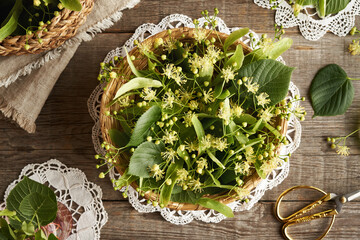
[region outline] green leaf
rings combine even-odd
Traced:
[[[287,96],[292,73],[295,68],[288,67],[281,63],[275,60],[269,59],[265,59],[263,60],[257,61],[249,64],[241,68],[238,72],[238,77],[253,77],[253,82],[259,84],[258,92],[266,92],[269,96],[270,101],[271,99],[271,105],[277,104]]]
[[[213,209],[217,211],[225,216],[230,218],[235,216],[234,215],[231,209],[231,208],[224,204],[218,201],[208,198],[201,198],[196,202],[200,205],[206,208]]]
[[[136,77],[138,78],[134,78],[122,85],[118,90],[114,98],[114,100],[118,99],[120,97],[124,94],[130,91],[142,88],[153,87],[157,88],[162,86],[162,84],[160,81],[142,77]]]
[[[35,227],[34,226],[31,222],[27,223],[25,220],[23,223],[22,221],[22,228],[21,228],[24,233],[28,235],[32,235],[30,236],[34,235],[35,231]]]
[[[249,28],[243,28],[232,32],[226,40],[225,39],[224,46],[224,52],[226,53],[229,46],[231,46],[235,41],[244,36],[249,32]]]
[[[116,129],[110,129],[109,131],[109,135],[112,141],[115,145],[115,147],[120,148],[126,146],[129,141],[129,137],[123,132]]]
[[[325,15],[334,14],[336,14],[342,10],[345,9],[348,4],[349,4],[350,0],[328,0],[324,2],[326,2]],[[320,1],[321,3],[321,0]]]
[[[152,125],[161,118],[161,109],[158,105],[154,105],[143,114],[138,120],[133,131],[133,133],[127,146],[137,146],[143,142],[144,142]]]
[[[127,56],[127,59],[129,66],[134,74],[135,76],[140,77],[144,77],[144,75],[136,69],[136,68],[131,59],[130,55],[129,55],[127,50],[125,46],[124,48]]]
[[[220,168],[225,169],[225,167],[221,162],[220,160],[216,158],[216,156],[210,151],[208,150],[206,151],[208,155],[211,159],[211,160],[217,164]]]
[[[205,194],[203,193],[196,193],[192,191],[184,191],[184,190],[180,192],[181,193],[171,195],[171,200],[175,202],[183,203],[187,203],[196,204],[196,202]]]
[[[48,238],[48,240],[60,240],[52,233],[51,233]]]
[[[205,136],[205,132],[201,123],[196,115],[194,115],[191,120],[195,130],[197,136],[200,142]]]
[[[40,230],[38,230],[35,234],[35,240],[47,240],[47,238],[45,234],[41,228]]]
[[[240,69],[243,63],[244,57],[243,49],[241,45],[240,44],[236,46],[236,49],[233,56],[230,57],[230,58],[225,64],[224,68],[231,67],[235,70],[236,70]],[[236,63],[236,66],[234,66],[234,63]]]
[[[339,66],[335,64],[330,64],[319,70],[312,82],[310,89],[310,95],[314,112],[314,117],[319,116],[331,116],[340,115],[344,114],[352,103],[354,96],[354,89],[353,85],[351,81],[347,76],[346,72]]]
[[[236,139],[240,144],[244,144],[248,142],[249,140],[244,134],[239,131],[240,128],[236,125],[234,121],[231,121],[229,125],[231,131],[233,135],[234,135]]]
[[[327,2],[326,4],[327,1],[325,0],[319,0],[318,9],[318,14],[320,18],[321,16],[321,18],[325,17],[326,13],[326,6]]]
[[[22,0],[16,0],[15,4],[14,5],[7,18],[4,22],[6,22],[0,29],[0,42],[13,33],[16,29],[18,25],[18,19],[23,9]],[[8,18],[8,22],[7,20]]]
[[[131,184],[133,182],[139,179],[137,178],[139,177],[131,175],[128,173],[129,169],[126,169],[125,171],[118,180],[115,181],[115,183],[116,187],[121,188],[125,186],[127,186]]]
[[[0,212],[0,216],[4,216],[11,217],[16,216],[16,211],[10,211],[7,209],[2,210]]]
[[[164,148],[163,144],[156,145],[155,143],[151,142],[145,142],[141,144],[135,149],[135,150],[130,160],[129,169],[128,174],[132,175],[145,178],[149,178],[150,177],[149,173],[149,169],[155,164],[159,164],[163,161],[161,156],[161,152],[162,152]]]
[[[0,218],[0,238],[2,240],[1,238],[6,239],[4,240],[9,240],[16,239],[16,237],[13,231],[4,218]]]
[[[281,54],[288,50],[292,45],[293,41],[292,39],[288,38],[282,38],[282,39],[278,41],[273,43],[269,46],[264,49],[263,49],[265,57],[267,58],[274,59],[274,60],[281,56]]]
[[[262,170],[261,169],[262,163],[260,162],[262,161],[256,160],[254,164],[256,171],[261,178],[264,179],[266,178],[266,175],[264,171]]]
[[[184,160],[189,170],[191,168],[190,157],[187,151],[183,151],[180,149],[180,145],[177,149],[177,152],[178,156]]]
[[[80,0],[60,0],[60,1],[63,5],[66,8],[73,11],[80,11],[82,10],[82,6],[80,2],[78,1]]]
[[[38,218],[38,221],[42,227],[50,223],[56,218],[57,208],[57,202],[52,200],[49,196],[43,195],[39,193],[35,192],[28,194],[20,203],[19,209],[26,218],[31,221],[33,218],[33,216],[36,216],[35,219]]]
[[[27,196],[33,193],[37,193],[43,196],[46,196],[50,202],[54,203],[54,206],[57,206],[56,196],[52,190],[48,187],[44,185],[32,180],[25,176],[11,191],[6,201],[6,205],[8,210],[12,211],[16,211],[17,215],[21,221],[28,220],[26,221],[31,221],[32,218],[23,214],[20,208],[21,203],[24,204],[23,202],[25,198],[30,200]],[[55,208],[51,208],[44,216],[40,215],[45,219],[38,219],[42,222],[48,222],[52,218],[56,218],[57,207]],[[32,222],[35,224],[37,222]]]
[[[177,160],[173,163],[171,163],[167,170],[165,179],[171,179],[171,183],[172,184],[168,185],[165,183],[161,189],[160,194],[160,203],[162,203],[166,206],[168,203],[170,201],[172,192],[176,183],[176,181],[178,177],[176,171],[177,173],[177,170],[182,168],[184,163],[185,162],[181,159],[180,159],[178,160]]]

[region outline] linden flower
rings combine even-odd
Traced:
[[[169,54],[172,50],[173,50],[177,48],[175,42],[174,42],[169,39],[167,41],[163,43],[164,49],[168,51]]]
[[[201,186],[202,184],[200,181],[199,177],[198,179],[194,180],[196,179],[190,180],[189,185],[192,189],[193,191],[198,192],[202,192]]]
[[[226,67],[228,68],[223,68],[221,72],[222,74],[222,76],[221,76],[225,81],[227,84],[230,80],[234,80],[234,79],[237,74],[238,73],[235,73],[231,66]]]
[[[336,152],[337,154],[345,156],[349,156],[350,152],[350,148],[344,145],[345,146],[339,146],[338,144]]]
[[[247,91],[252,93],[255,94],[256,94],[259,88],[259,85],[257,83],[253,83],[250,81],[249,81],[244,84],[247,88]]]
[[[250,164],[248,162],[245,162],[241,163],[235,163],[235,165],[234,169],[235,173],[236,173],[247,176],[250,172]]]
[[[354,41],[349,45],[348,49],[352,56],[353,55],[358,55],[360,54],[360,50],[359,39],[358,41]]]
[[[232,113],[232,115],[237,116],[235,117],[240,117],[242,115],[243,111],[243,109],[238,105],[232,104],[233,108],[231,109]]]
[[[234,189],[237,194],[239,198],[239,199],[243,199],[247,197],[246,196],[250,195],[250,191],[247,189],[237,187]]]
[[[166,148],[166,151],[165,152],[161,152],[161,156],[165,159],[166,162],[170,162],[170,161],[174,162],[177,157],[177,152],[172,148]]]
[[[203,168],[207,169],[208,168],[207,159],[202,157],[200,159],[196,161],[197,165],[197,168],[200,169],[205,169]]]
[[[180,181],[185,181],[187,180],[188,172],[186,169],[182,168],[182,169],[177,170],[177,176],[178,176],[177,180]]]
[[[225,138],[214,138],[212,144],[212,146],[220,151],[224,151],[227,147],[227,142]]]
[[[201,141],[201,146],[205,149],[211,148],[212,147],[212,143],[213,137],[209,134],[207,134]]]
[[[165,108],[172,108],[175,101],[176,100],[174,94],[170,91],[169,91],[165,93],[163,97],[162,106]]]
[[[180,91],[181,101],[183,102],[187,102],[193,98],[192,93],[189,92],[184,90],[182,90]]]
[[[269,95],[267,93],[263,92],[257,96],[256,97],[258,104],[258,105],[263,106],[269,103],[270,103],[270,99],[268,99]]]
[[[148,101],[152,101],[157,99],[156,94],[156,90],[153,90],[149,88],[144,88],[142,92],[144,100]]]
[[[281,162],[279,158],[273,158],[269,160],[264,162],[262,166],[260,168],[263,172],[267,174],[269,173],[278,167]]]
[[[221,51],[213,45],[209,45],[211,46],[208,46],[207,50],[206,55],[210,61],[211,61],[215,64],[216,62],[219,58]]]
[[[199,103],[197,101],[193,100],[191,100],[188,105],[191,110],[195,110],[198,109],[199,105]]]
[[[118,99],[118,104],[122,107],[128,107],[130,104],[130,97],[128,96],[124,97]]]
[[[207,36],[207,33],[205,29],[200,28],[196,28],[194,32],[194,38],[197,42],[201,43],[202,41],[206,40]]]
[[[203,100],[206,104],[209,103],[213,102],[215,100],[213,96],[213,92],[211,88],[207,91],[203,91]]]
[[[269,108],[266,109],[261,111],[260,116],[261,119],[266,122],[269,122],[273,116],[272,112],[271,114],[271,109]]]
[[[154,176],[156,179],[156,181],[158,181],[163,178],[164,171],[160,169],[159,165],[155,164],[151,167],[150,171],[153,178]]]
[[[171,144],[172,146],[174,142],[178,140],[177,132],[173,131],[171,131],[165,130],[165,134],[162,139],[163,139],[166,144]]]
[[[192,126],[192,117],[195,116],[195,113],[191,111],[187,111],[189,112],[185,113],[183,119],[184,119],[183,123],[185,124],[185,127],[189,127]]]
[[[151,46],[149,42],[147,41],[144,42],[138,45],[138,47],[141,53],[144,55],[150,52]]]
[[[163,68],[163,75],[164,75],[170,79],[171,79],[174,71],[176,71],[176,68],[174,64],[167,64],[165,68],[164,70]]]
[[[191,152],[197,151],[199,146],[198,147],[198,143],[194,141],[194,142],[187,143],[186,141],[186,149],[187,149]]]

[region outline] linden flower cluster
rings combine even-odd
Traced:
[[[360,46],[359,41],[360,43],[360,38],[358,38],[353,40],[352,39],[352,43],[350,43],[348,49],[351,55],[360,55]],[[355,25],[351,30],[349,34],[351,35],[355,35],[360,33],[360,32],[356,27]]]
[[[150,191],[158,195],[157,200],[151,202],[155,205],[166,206],[164,192],[171,191],[175,202],[177,194],[185,194],[191,190],[196,196],[225,192],[238,199],[245,199],[250,190],[243,188],[245,179],[256,172],[263,178],[269,173],[286,161],[289,155],[283,156],[278,153],[282,144],[288,144],[283,122],[294,116],[303,120],[306,113],[302,107],[294,107],[294,103],[305,99],[296,96],[291,100],[283,100],[273,104],[271,95],[262,89],[262,85],[255,78],[241,73],[242,62],[228,63],[235,50],[225,50],[219,37],[214,37],[217,18],[208,16],[208,12],[204,10],[203,15],[208,21],[205,25],[213,30],[198,27],[198,22],[194,21],[196,27],[194,31],[193,41],[182,41],[183,36],[178,39],[174,38],[170,29],[167,37],[155,39],[151,44],[135,42],[139,49],[140,57],[130,56],[126,57],[130,65],[143,58],[147,58],[148,68],[140,71],[132,69],[135,76],[117,91],[128,92],[113,100],[117,110],[105,114],[118,120],[122,130],[129,139],[127,144],[117,143],[117,148],[107,143],[103,145],[107,151],[106,156],[95,156],[106,164],[116,164],[115,160],[123,153],[131,154],[130,162],[125,174],[115,183],[118,189],[135,181],[138,185],[138,190],[143,196]],[[101,63],[103,71],[99,77],[100,81],[111,81],[121,77],[121,70],[125,65],[121,58],[117,58],[111,63]],[[215,16],[219,13],[215,9]],[[100,173],[102,177],[107,173]]]
[[[360,127],[359,129],[357,129],[351,133],[344,137],[338,137],[334,138],[328,137],[327,140],[330,144],[331,142],[331,147],[332,149],[336,149],[336,153],[343,156],[349,156],[350,154],[350,149],[347,145],[346,147],[346,142],[347,138],[360,131]]]

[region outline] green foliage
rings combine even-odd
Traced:
[[[213,209],[221,213],[225,216],[230,218],[235,216],[234,215],[232,211],[231,208],[224,204],[220,202],[213,199],[207,198],[201,198],[196,202],[200,205],[207,208]]]
[[[252,82],[259,84],[259,88],[258,92],[264,92],[268,94],[271,101],[270,105],[275,105],[285,98],[287,94],[291,78],[292,73],[295,68],[288,67],[281,63],[277,61],[270,59],[264,59],[249,64],[240,69],[238,73],[239,77],[252,77]]]
[[[148,135],[150,129],[156,121],[160,119],[161,115],[161,109],[159,106],[155,105],[148,110],[140,117],[135,126],[133,133],[127,146],[138,146],[143,142],[144,142],[146,138]]]
[[[163,150],[163,145],[157,145],[151,142],[144,142],[137,147],[130,160],[129,169],[128,173],[135,176],[140,177],[146,178],[150,177],[149,172],[150,168],[155,164],[160,164],[162,161],[161,153]]]
[[[310,93],[312,104],[314,111],[314,117],[319,116],[330,116],[341,115],[345,113],[351,104],[353,100],[354,94],[354,88],[352,84],[351,80],[347,75],[345,71],[339,66],[335,64],[330,64],[319,70],[312,82],[310,89]]]
[[[56,218],[57,210],[57,204],[56,197],[53,191],[48,187],[32,180],[25,176],[11,191],[6,201],[7,209],[1,211],[0,216],[7,216],[9,223],[4,219],[0,217],[0,239],[16,240],[33,238],[38,239],[55,239],[53,238],[47,238],[40,227],[45,226],[50,223]]]
[[[0,42],[10,35],[24,35],[28,34],[31,35],[30,32],[34,32],[45,29],[44,24],[49,21],[55,16],[55,12],[61,11],[57,5],[61,2],[64,7],[70,10],[76,11],[80,11],[82,7],[79,0],[40,0],[40,6],[34,6],[33,1],[23,0],[17,0],[15,1],[3,1],[0,4],[0,21],[1,25],[0,32]]]
[[[223,48],[225,53],[227,52],[228,47],[232,45],[235,41],[244,36],[249,32],[249,28],[244,28],[237,30],[231,33],[227,39],[225,40]]]
[[[114,100],[118,99],[126,93],[133,90],[146,88],[151,87],[157,88],[162,86],[161,82],[160,82],[156,80],[140,77],[139,77],[132,79],[126,83],[121,86],[118,90],[114,98]]]

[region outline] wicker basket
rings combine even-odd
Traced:
[[[48,50],[56,48],[63,44],[67,40],[75,35],[79,26],[83,24],[86,20],[86,16],[90,13],[92,9],[94,4],[94,0],[79,0],[82,6],[82,10],[78,12],[65,9],[62,10],[59,15],[51,19],[51,23],[49,25],[45,24],[44,26],[49,30],[47,32],[40,30],[35,33],[31,35],[26,35],[10,36],[4,39],[0,44],[0,56],[16,55],[31,54],[36,54]],[[25,50],[25,44],[29,44],[29,48]],[[38,38],[43,39],[42,43],[39,43]]]
[[[113,144],[109,135],[108,130],[115,128],[121,129],[118,121],[111,117],[105,115],[105,111],[110,111],[119,110],[116,104],[115,104],[110,107],[106,107],[108,104],[114,97],[117,91],[129,78],[132,72],[126,61],[121,71],[122,77],[111,81],[107,86],[102,96],[100,114],[101,129],[104,140]],[[194,33],[194,29],[190,28],[179,28],[175,29],[172,29],[171,37],[175,39],[181,39],[182,42],[193,40]],[[170,201],[166,207],[175,210],[204,210],[205,208],[199,205],[195,205],[190,203],[179,203]],[[147,68],[147,58],[141,57],[142,56],[138,48],[134,48],[129,54],[135,56],[136,60],[135,59],[134,64],[139,70]],[[208,195],[204,195],[204,197],[215,198],[222,203],[227,204],[237,200],[235,191],[229,194],[228,192],[224,194]],[[254,170],[251,175],[246,179],[245,179],[243,188],[251,190],[257,186],[261,179]],[[120,159],[117,159],[118,163],[115,167],[120,174],[123,174],[131,156],[123,154]],[[148,43],[152,43],[157,38],[163,38],[165,42],[169,37],[167,31],[163,31],[143,41],[148,45],[152,47],[151,51],[155,51],[153,44],[147,44]],[[211,32],[209,38],[214,37],[224,42],[228,35],[220,32]],[[245,54],[251,52],[251,49],[246,45],[240,41],[236,41],[229,49],[235,49],[237,44],[241,44]],[[158,198],[158,194],[149,191],[144,194],[146,199],[156,200]],[[287,130],[287,121],[285,120],[278,119],[278,123],[282,126],[281,134],[284,134]],[[131,184],[135,188],[139,187],[134,183]],[[220,45],[220,42],[216,42],[215,45]],[[185,37],[181,37],[184,33]]]

